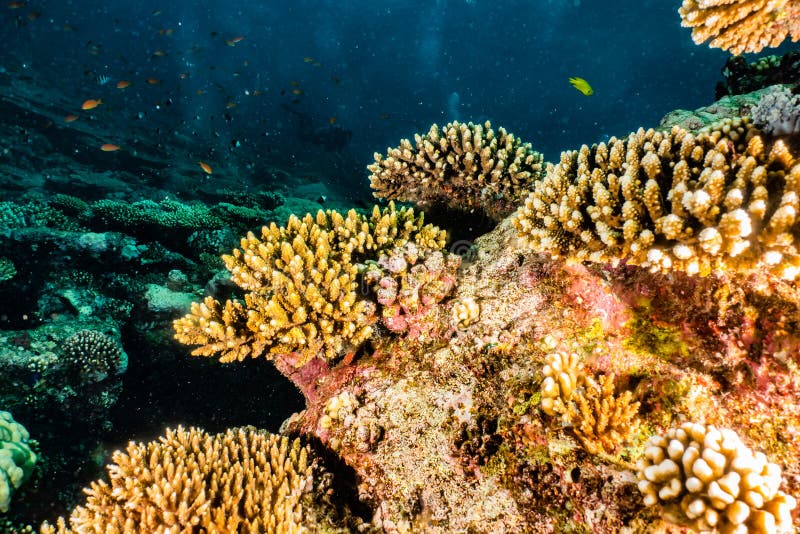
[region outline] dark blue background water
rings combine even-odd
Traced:
[[[663,115],[676,108],[690,109],[711,103],[727,53],[692,43],[689,30],[679,26],[678,1],[648,0],[601,1],[597,0],[538,1],[434,0],[425,2],[356,0],[346,1],[117,1],[31,1],[21,9],[2,8],[2,65],[11,55],[77,102],[101,96],[121,126],[135,122],[162,126],[166,132],[191,134],[202,144],[233,154],[232,143],[260,156],[270,149],[302,159],[318,148],[302,141],[310,130],[329,128],[330,121],[354,133],[345,153],[362,175],[375,150],[380,152],[436,122],[487,120],[526,139],[553,161],[562,150],[656,124]],[[567,84],[570,76],[580,76],[591,82],[596,94],[586,97]],[[113,87],[121,78],[135,83],[123,92]],[[109,84],[98,86],[100,74],[111,77]],[[162,80],[157,86],[144,83],[149,76]],[[238,36],[245,38],[231,47],[225,41]],[[30,21],[30,11],[41,15]],[[160,49],[165,57],[152,56]]]

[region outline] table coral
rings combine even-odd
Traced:
[[[786,141],[763,136],[747,119],[726,120],[695,134],[676,126],[668,132],[641,129],[626,138],[562,153],[560,163],[549,166],[545,178],[538,182],[514,220],[521,235],[535,249],[560,257],[606,263],[625,262],[664,271],[678,270],[705,275],[713,271],[751,272],[762,268],[790,280],[800,274],[800,256],[797,249],[797,213],[800,208],[800,166]]]
[[[532,149],[530,143],[524,143],[501,127],[495,132],[488,121],[483,125],[455,121],[440,128],[435,123],[426,135],[414,135],[415,146],[407,139],[403,139],[397,148],[387,149],[387,155],[374,154],[375,162],[369,166],[371,186],[376,197],[413,202],[423,207],[440,204],[459,210],[483,210],[491,219],[499,220],[511,212],[540,177],[544,169],[542,155]]]
[[[684,0],[679,10],[683,26],[692,28],[692,38],[697,45],[711,38],[710,46],[727,50],[736,55],[746,52],[752,53],[761,51],[764,47],[777,47],[789,36],[793,42],[800,39],[800,7],[795,0]]]

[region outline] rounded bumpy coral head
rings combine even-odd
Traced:
[[[404,138],[399,147],[387,149],[386,156],[374,153],[375,162],[369,166],[371,186],[376,197],[412,202],[422,206],[443,205],[453,209],[465,211],[481,210],[493,220],[499,220],[512,212],[544,172],[543,156],[501,127],[495,132],[488,121],[484,125],[468,123],[451,122],[440,129],[435,123],[425,135],[415,134],[414,143]]]
[[[538,182],[513,220],[522,237],[534,249],[567,259],[612,263],[622,261],[660,271],[679,270],[703,276],[714,271],[743,272],[766,270],[791,281],[800,274],[800,256],[798,250],[800,195],[800,163],[784,141],[764,136],[745,119],[727,119],[696,134],[676,126],[669,132],[641,129],[624,139],[611,138],[609,142],[562,153],[560,164],[550,166],[544,179]]]
[[[794,498],[779,490],[782,480],[780,466],[767,461],[765,454],[751,451],[732,430],[686,422],[679,427],[671,429],[664,436],[656,435],[646,444],[644,456],[637,465],[638,486],[647,506],[661,504],[667,519],[699,531],[717,530],[728,533],[773,533],[790,531],[792,522],[790,513],[796,504]]]
[[[86,329],[78,332],[67,338],[62,347],[63,356],[71,372],[78,375],[82,382],[97,382],[124,370],[125,360],[121,347],[115,340],[98,331]]]

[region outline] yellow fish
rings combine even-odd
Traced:
[[[593,95],[593,89],[589,83],[585,79],[578,77],[570,77],[568,80],[571,85],[585,96],[589,96]]]

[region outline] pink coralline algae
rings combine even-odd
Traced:
[[[367,265],[364,277],[366,284],[373,288],[378,303],[382,305],[381,312],[383,325],[393,333],[406,333],[408,338],[415,339],[424,335],[437,321],[429,315],[441,301],[451,293],[456,284],[456,271],[462,259],[457,255],[422,249],[412,243],[408,243],[388,254],[384,254],[375,262]]]
[[[372,523],[383,532],[621,532],[686,532],[656,505],[648,507],[637,485],[635,466],[650,439],[686,422],[732,429],[752,451],[759,451],[782,470],[780,491],[800,498],[800,294],[794,285],[766,273],[698,278],[682,273],[653,273],[631,266],[580,265],[551,260],[519,245],[513,225],[506,219],[491,233],[477,240],[474,253],[461,264],[443,254],[407,249],[388,255],[363,269],[369,288],[388,312],[383,322],[388,332],[372,337],[370,351],[318,375],[306,410],[291,417],[286,430],[319,439],[356,473],[359,499],[373,512]],[[554,351],[575,354],[586,374],[599,382],[614,374],[614,396],[635,408],[638,425],[614,447],[590,451],[580,438],[579,421],[549,416],[539,408],[546,356]],[[575,407],[575,417],[594,419],[591,428],[603,439],[605,399]],[[458,302],[472,302],[481,309],[475,320],[454,328],[451,309]]]

